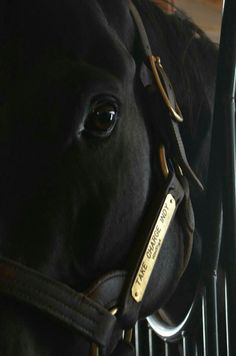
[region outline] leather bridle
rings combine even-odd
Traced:
[[[79,293],[64,284],[50,278],[37,271],[6,258],[0,256],[0,293],[24,303],[30,305],[51,316],[91,342],[93,354],[105,355],[110,354],[122,336],[122,330],[132,328],[135,324],[139,317],[139,313],[152,272],[158,260],[158,256],[165,238],[169,226],[177,210],[181,212],[182,225],[189,240],[189,251],[185,257],[184,270],[189,261],[192,244],[194,225],[194,220],[191,203],[189,196],[189,188],[188,179],[202,188],[201,184],[189,166],[179,130],[179,122],[183,121],[181,112],[177,104],[171,84],[161,64],[160,58],[153,55],[146,31],[143,22],[137,9],[131,1],[129,1],[129,8],[139,33],[147,60],[147,64],[143,63],[141,79],[145,87],[155,84],[162,96],[164,102],[169,113],[165,128],[171,143],[171,152],[172,168],[168,165],[164,148],[165,141],[160,149],[160,162],[165,180],[158,211],[150,230],[140,250],[132,271],[115,271],[100,278],[90,290],[83,293]]]

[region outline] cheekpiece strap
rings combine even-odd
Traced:
[[[126,329],[133,326],[139,317],[139,312],[143,302],[145,302],[145,293],[149,285],[150,280],[155,267],[158,262],[159,254],[167,234],[168,229],[176,213],[179,206],[184,199],[185,193],[175,174],[170,173],[166,183],[164,191],[162,193],[162,200],[159,205],[159,208],[153,223],[147,235],[134,266],[128,280],[123,298],[119,311],[118,317],[122,325]]]
[[[204,188],[202,184],[189,165],[179,129],[179,123],[183,121],[182,114],[176,100],[173,88],[169,79],[162,65],[160,57],[154,56],[151,47],[143,22],[141,17],[137,9],[131,0],[129,2],[129,8],[138,30],[145,54],[151,69],[149,69],[144,63],[141,69],[141,80],[147,85],[149,80],[150,85],[155,84],[161,95],[170,115],[170,120],[166,123],[165,127],[167,127],[170,140],[172,147],[173,158],[175,159],[188,179],[192,182],[202,191]]]

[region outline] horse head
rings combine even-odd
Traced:
[[[126,1],[42,1],[32,2],[26,0],[19,2],[6,2],[3,32],[3,44],[0,51],[1,79],[0,89],[1,101],[1,140],[0,209],[1,225],[0,248],[1,256],[14,260],[70,287],[79,292],[86,290],[100,277],[113,270],[129,270],[135,263],[137,254],[162,200],[161,193],[166,182],[158,152],[164,140],[170,167],[175,163],[169,152],[168,138],[162,128],[166,120],[171,120],[160,94],[153,93],[153,83],[148,83],[148,90],[141,76],[149,76],[149,69],[144,65],[145,56],[135,24]],[[205,74],[204,57],[214,62],[214,48],[192,24],[174,17],[169,18],[152,4],[153,16],[147,10],[150,5],[145,2],[137,2],[145,16],[145,22],[154,51],[160,55],[175,88],[177,98],[186,122],[181,129],[187,152],[192,159],[191,164],[202,181],[206,180],[211,105],[214,71]],[[4,329],[0,336],[0,343],[5,356],[57,355],[74,354],[81,350],[78,337],[43,314],[10,298],[1,295],[0,323]],[[144,302],[139,311],[139,317],[143,317],[166,304],[172,295],[185,267],[185,260],[191,249],[191,242],[187,239],[182,219],[177,214],[171,223],[161,249],[145,295]],[[199,211],[203,200],[193,189],[194,204]],[[201,159],[206,152],[206,160]]]

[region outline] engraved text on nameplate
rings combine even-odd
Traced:
[[[132,286],[132,296],[136,302],[140,302],[142,299],[156,262],[164,240],[167,231],[170,223],[175,212],[176,207],[176,203],[174,197],[170,194],[168,194],[163,204],[162,208],[152,232],[146,249],[142,260],[135,278],[134,282]]]

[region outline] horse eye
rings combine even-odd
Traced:
[[[106,137],[110,135],[113,130],[116,124],[118,115],[117,110],[117,106],[114,102],[106,101],[98,101],[100,102],[95,102],[92,106],[92,108],[86,119],[84,127],[86,132],[98,137]]]

